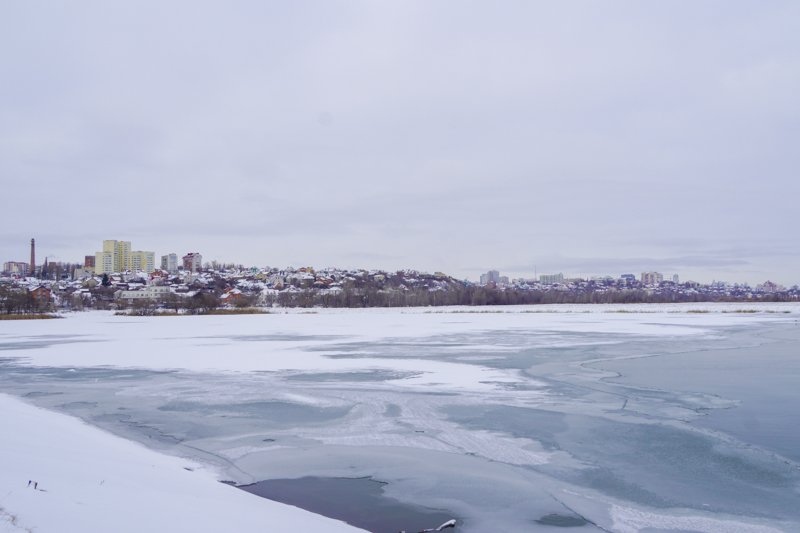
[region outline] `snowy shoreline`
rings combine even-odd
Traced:
[[[303,531],[348,532],[363,531],[344,523],[256,496],[218,482],[214,473],[195,461],[161,454],[86,424],[75,418],[38,408],[5,394],[0,394],[0,410],[3,414],[0,461],[0,533],[79,531],[85,533],[99,532],[186,531],[215,533],[221,531]]]

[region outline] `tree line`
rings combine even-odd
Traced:
[[[169,312],[191,314],[205,314],[223,307],[242,309],[254,306],[355,308],[378,307],[474,306],[495,305],[582,304],[615,304],[759,301],[768,302],[797,301],[797,295],[788,293],[761,294],[754,298],[709,292],[687,293],[676,291],[653,292],[635,288],[600,291],[594,290],[578,291],[499,288],[453,283],[441,288],[416,287],[401,289],[389,289],[372,286],[348,287],[335,291],[311,288],[262,293],[257,290],[240,293],[233,298],[223,301],[224,288],[215,282],[213,286],[200,290],[189,296],[172,293],[161,299],[115,299],[116,289],[101,284],[91,290],[91,297],[63,295],[59,298],[59,308],[79,311],[86,308],[119,310],[130,314],[147,315]],[[27,289],[0,284],[0,309],[4,314],[40,313],[52,310],[50,302],[38,300]]]
[[[655,293],[637,289],[579,292],[575,291],[498,289],[479,286],[451,286],[446,290],[429,290],[425,288],[387,291],[372,288],[360,289],[348,289],[332,292],[310,289],[295,291],[283,291],[265,298],[265,303],[286,307],[315,307],[348,308],[387,307],[453,306],[565,304],[618,304],[641,303],[673,303],[742,301],[742,298],[729,295],[703,294],[688,294],[677,292]],[[770,294],[757,299],[765,302],[794,301],[788,295]]]
[[[0,288],[0,309],[6,314],[32,314],[43,313],[51,310],[51,306],[50,302],[46,302],[35,298],[33,294],[28,290],[11,286],[2,285]]]

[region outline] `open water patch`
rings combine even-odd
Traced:
[[[587,525],[589,522],[581,517],[575,516],[552,513],[535,520],[535,522],[542,525],[558,527],[579,527]]]
[[[340,520],[375,533],[395,533],[399,531],[418,531],[434,528],[455,517],[447,512],[404,503],[385,495],[383,489],[386,484],[368,477],[353,478],[304,477],[297,479],[272,479],[238,487],[238,488],[265,498],[298,507],[317,514]]]

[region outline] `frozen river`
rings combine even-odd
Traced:
[[[458,531],[656,531],[747,532],[800,531],[800,305],[710,304],[670,306],[600,306],[339,310],[235,316],[120,317],[100,312],[79,313],[62,320],[0,322],[0,391],[19,396],[38,406],[74,415],[96,426],[170,454],[191,457],[216,467],[220,479],[241,485],[288,478],[307,483],[339,483],[326,478],[367,478],[346,490],[352,500],[380,497],[394,503],[390,531],[419,526],[403,523],[402,509],[435,519],[451,515],[459,519]],[[312,492],[292,485],[301,496]]]

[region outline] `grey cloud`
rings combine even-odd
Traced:
[[[0,184],[7,198],[37,197],[35,216],[25,201],[3,201],[0,255],[5,260],[22,258],[31,235],[51,244],[54,254],[77,259],[95,250],[102,238],[125,238],[157,252],[199,250],[209,257],[252,264],[342,264],[449,271],[460,276],[475,274],[470,265],[525,265],[534,258],[553,258],[553,268],[578,268],[598,273],[616,266],[609,258],[636,258],[660,268],[685,269],[700,280],[721,276],[751,281],[765,276],[796,283],[800,262],[794,217],[800,190],[797,122],[800,116],[800,7],[794,2],[619,3],[614,5],[509,1],[490,6],[476,2],[230,2],[225,5],[203,2],[115,4],[89,1],[74,5],[7,3],[0,9],[0,117]]]

